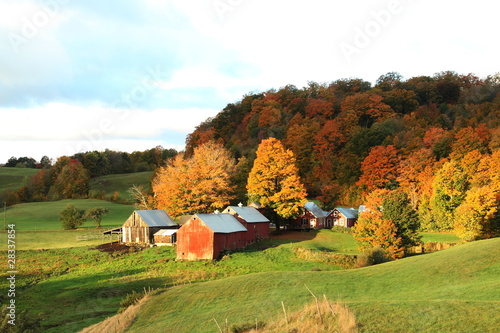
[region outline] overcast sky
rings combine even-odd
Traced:
[[[82,151],[111,149],[130,152],[159,146],[182,149],[187,135],[202,121],[220,111],[229,103],[240,100],[245,94],[293,84],[302,89],[310,80],[322,83],[355,76],[374,83],[381,74],[396,70],[406,78],[449,70],[464,74],[472,72],[481,77],[499,72],[500,50],[498,20],[500,6],[497,1],[427,0],[266,0],[85,0],[0,0],[0,164],[12,157],[30,156],[38,160],[44,155],[54,158]]]

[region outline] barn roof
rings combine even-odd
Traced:
[[[358,218],[358,210],[357,210],[353,208],[336,208],[339,212],[347,218],[351,219],[355,219]]]
[[[326,217],[327,215],[322,209],[313,202],[306,202],[304,206],[306,210],[307,210],[313,214],[316,218]]]
[[[195,215],[203,222],[215,233],[231,233],[235,232],[248,231],[234,216],[230,214],[223,213],[221,214],[197,214]]]
[[[135,212],[139,215],[144,222],[150,227],[172,227],[178,225],[171,218],[164,210],[136,210]]]
[[[179,230],[177,229],[162,229],[155,233],[154,235],[165,236],[170,236],[174,234]]]
[[[258,223],[271,222],[264,215],[259,212],[256,208],[252,207],[229,206],[225,211],[226,212],[230,209],[232,210],[248,223]]]

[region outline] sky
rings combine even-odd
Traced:
[[[12,157],[28,156],[38,160],[45,155],[54,158],[79,152],[109,149],[129,152],[149,149],[159,145],[180,150],[184,148],[186,136],[200,123],[251,92],[260,92],[290,84],[302,88],[310,82],[327,83],[344,78],[360,78],[374,83],[378,77],[389,72],[399,72],[405,79],[450,70],[462,74],[473,73],[482,78],[499,72],[500,46],[498,42],[498,14],[500,5],[497,1],[426,0],[221,0],[0,0],[0,164]]]

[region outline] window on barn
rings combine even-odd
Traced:
[[[307,225],[308,223],[308,219],[306,218],[302,218],[302,225]]]

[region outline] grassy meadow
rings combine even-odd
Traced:
[[[121,174],[116,174],[103,176],[92,179],[89,185],[90,190],[101,191],[105,193],[105,198],[108,199],[112,196],[114,192],[118,192],[121,199],[127,201],[132,201],[132,198],[128,192],[128,191],[132,185],[142,185],[144,190],[150,189],[151,183],[152,171],[146,171],[144,172]]]
[[[283,315],[281,301],[291,312],[296,310],[312,300],[308,287],[318,296],[326,295],[329,299],[340,300],[355,312],[361,332],[495,332],[499,326],[500,296],[498,292],[500,269],[500,239],[492,239],[461,245],[442,251],[359,269],[330,272],[265,272],[170,288],[159,295],[150,299],[139,311],[138,318],[127,332],[161,331],[190,332],[217,332],[213,317],[219,322],[240,323],[253,322],[257,319],[268,323]]]
[[[91,219],[77,230],[64,231],[58,215],[70,202],[80,209],[104,207],[110,211],[102,220],[102,230],[122,225],[135,207],[102,200],[84,199],[20,204],[9,207],[6,212],[6,223],[16,225],[16,303],[19,323],[38,322],[40,326],[34,332],[75,332],[111,317],[120,309],[120,303],[129,293],[156,290],[136,310],[137,316],[128,331],[218,332],[214,317],[219,323],[242,324],[258,321],[270,324],[283,318],[282,300],[289,313],[300,317],[300,311],[313,300],[308,288],[320,297],[326,296],[334,302],[338,301],[354,311],[361,332],[493,332],[498,325],[496,313],[500,310],[498,289],[500,239],[463,244],[432,254],[417,255],[393,262],[359,269],[346,269],[359,253],[353,235],[327,230],[304,232],[284,232],[240,251],[226,254],[221,260],[210,262],[176,262],[175,248],[165,247],[141,248],[125,248],[116,251],[103,252],[96,249],[104,242]],[[149,184],[150,172],[137,174],[107,176],[94,179],[90,188],[112,194],[116,189],[124,199],[131,184]],[[422,233],[424,242],[462,243],[455,235],[444,233]],[[7,232],[1,231],[0,260],[7,261]],[[7,290],[7,280],[0,279],[0,289]],[[0,293],[2,305],[7,299],[6,293]],[[81,236],[94,236],[87,240],[76,240]]]
[[[6,214],[7,216],[7,224],[14,223],[18,231],[37,231],[58,230],[62,230],[62,225],[59,219],[59,213],[69,204],[73,204],[79,209],[85,210],[96,207],[103,207],[108,209],[109,213],[104,216],[101,224],[103,229],[122,225],[122,224],[135,208],[130,205],[126,205],[118,204],[103,200],[83,199],[76,199],[74,200],[65,200],[49,202],[24,203],[8,207]],[[95,228],[95,222],[92,220],[87,220],[82,228],[89,229]]]
[[[267,240],[249,247],[243,251],[233,253],[216,262],[175,262],[175,249],[167,247],[148,248],[141,251],[132,249],[124,252],[113,253],[101,252],[89,246],[60,249],[42,250],[25,250],[17,252],[17,263],[19,271],[17,304],[20,310],[28,310],[31,316],[42,319],[43,332],[73,332],[105,319],[118,311],[120,302],[127,294],[136,291],[140,292],[145,288],[162,289],[187,284],[195,284],[200,282],[223,279],[234,276],[243,276],[259,272],[287,272],[336,271],[342,268],[330,262],[304,258],[295,249],[303,246],[311,248],[316,238],[329,239],[333,240],[339,235],[329,230],[304,233],[301,239],[292,238],[287,240],[283,238]],[[332,247],[320,251],[331,250],[349,251],[353,244],[345,241],[342,249],[332,241]],[[5,288],[7,283],[2,280],[0,284],[1,288]],[[1,260],[6,260],[6,253],[2,252]],[[4,295],[0,295],[3,301]]]
[[[0,167],[0,194],[4,193],[6,190],[10,189],[16,191],[22,186],[26,178],[28,179],[39,171],[38,169],[26,168],[4,167]]]

